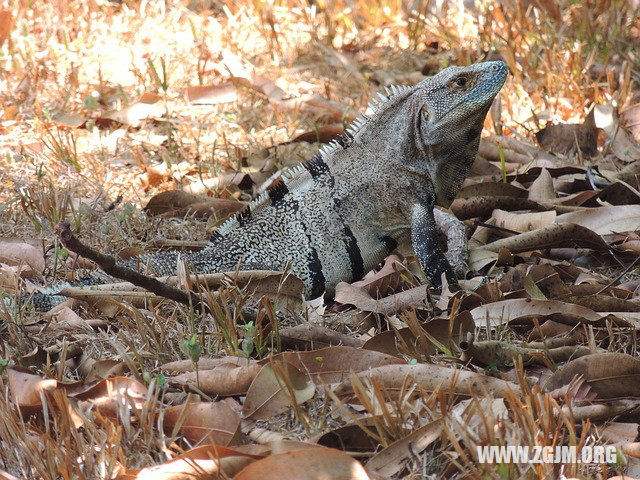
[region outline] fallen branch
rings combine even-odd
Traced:
[[[192,296],[191,294],[177,288],[172,287],[164,283],[153,277],[148,276],[129,268],[118,265],[115,258],[111,256],[105,255],[85,245],[74,236],[70,229],[70,224],[66,221],[62,221],[57,226],[54,232],[59,238],[65,247],[80,256],[93,261],[107,274],[119,279],[127,281],[134,285],[142,288],[157,295],[186,305],[201,313],[207,310],[205,305],[197,295]]]

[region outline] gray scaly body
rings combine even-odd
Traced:
[[[435,205],[448,207],[458,192],[476,156],[484,120],[491,103],[503,85],[507,75],[507,66],[502,62],[487,62],[464,67],[450,67],[412,87],[392,87],[371,104],[373,114],[357,118],[341,137],[324,147],[309,161],[284,172],[279,182],[251,203],[248,208],[222,225],[203,250],[189,254],[174,252],[151,254],[124,263],[130,266],[149,267],[150,272],[159,276],[175,274],[178,257],[185,258],[194,272],[208,273],[235,270],[240,262],[243,268],[282,270],[291,261],[291,271],[304,281],[306,298],[316,298],[326,291],[330,296],[339,282],[357,280],[376,266],[396,247],[411,244],[431,284],[439,286],[443,272],[451,283],[456,281],[454,271],[438,246]],[[47,294],[36,294],[32,300],[38,309],[46,309],[61,300],[50,288]],[[96,271],[77,284],[104,283],[110,279],[104,274]]]

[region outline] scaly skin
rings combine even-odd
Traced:
[[[465,267],[460,260],[453,268],[438,246],[437,237],[438,223],[457,233],[458,243],[467,241],[458,228],[439,211],[433,212],[436,204],[447,208],[456,196],[476,156],[485,117],[492,102],[505,82],[508,70],[504,62],[486,62],[465,67],[450,67],[412,87],[392,87],[371,105],[375,113],[357,119],[340,138],[323,147],[310,161],[284,173],[280,182],[251,203],[247,209],[223,225],[203,250],[191,254],[167,252],[146,255],[124,263],[131,267],[142,266],[158,276],[175,274],[178,256],[186,258],[193,272],[206,273],[234,270],[239,263],[244,268],[282,269],[291,261],[291,271],[304,281],[306,298],[315,298],[325,293],[331,296],[338,282],[358,280],[398,247],[411,245],[430,283],[439,288],[443,272],[450,283],[457,283],[455,272],[463,273]],[[59,286],[31,299],[38,309],[47,309],[65,298],[55,294]],[[103,283],[113,280],[102,272],[92,272],[75,284],[82,285]],[[448,253],[452,259],[455,253],[464,258],[465,247],[458,245]]]

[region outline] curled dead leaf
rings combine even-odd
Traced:
[[[590,387],[592,392],[596,393],[599,399],[611,399],[631,397],[640,399],[640,360],[624,353],[601,353],[586,356],[573,360],[557,371],[550,377],[545,385],[546,391],[552,391],[567,385],[580,375]]]
[[[291,364],[286,362],[280,362],[273,360],[268,364],[264,365],[250,386],[242,410],[243,418],[255,420],[269,418],[285,411],[294,404],[301,404],[312,398],[315,392],[315,386],[309,380],[308,376]]]
[[[163,424],[166,434],[171,435],[178,433],[186,438],[193,444],[214,444],[228,446],[239,433],[240,423],[240,416],[226,401],[216,402],[192,402],[177,406],[170,407],[165,411]]]
[[[249,464],[264,457],[263,455],[256,455],[244,453],[239,450],[233,449],[219,445],[204,445],[190,450],[162,464],[135,470],[128,470],[120,474],[116,479],[121,480],[193,480],[205,475],[209,478],[231,478],[239,472]]]
[[[338,450],[321,447],[307,449],[297,450],[270,456],[249,465],[233,478],[236,480],[280,480],[286,478],[301,480],[317,480],[330,479],[353,480],[370,480],[364,468],[359,462],[348,455]]]
[[[480,394],[487,392],[501,396],[511,392],[520,393],[520,387],[516,384],[499,379],[468,371],[450,368],[432,364],[424,364],[408,365],[388,365],[374,368],[356,375],[362,381],[366,379],[384,385],[387,393],[399,392],[404,388],[407,378],[413,381],[418,388],[429,393],[441,390],[446,392],[451,391],[457,394],[468,396],[473,392]],[[344,382],[335,390],[335,394],[342,398],[350,397],[353,393],[351,381]]]
[[[172,377],[174,381],[195,385],[205,393],[212,395],[230,396],[246,394],[251,384],[261,368],[259,364],[254,364],[243,366],[236,366],[232,364],[223,364],[213,369],[196,372],[191,372]]]

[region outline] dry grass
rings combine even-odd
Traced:
[[[250,70],[275,82],[290,98],[315,93],[345,105],[345,117],[362,110],[371,94],[388,83],[412,83],[446,65],[502,57],[513,71],[486,126],[488,133],[501,132],[530,138],[547,120],[581,121],[591,103],[613,100],[622,107],[631,103],[640,74],[640,22],[630,2],[617,0],[570,2],[487,1],[480,7],[460,12],[456,2],[446,2],[440,11],[428,2],[412,2],[417,8],[409,12],[404,2],[335,1],[231,2],[205,1],[6,1],[5,7],[13,17],[11,32],[0,49],[0,236],[27,239],[47,252],[47,282],[65,277],[68,265],[51,229],[64,218],[96,248],[113,253],[125,247],[147,247],[156,239],[203,239],[214,230],[215,222],[148,217],[139,210],[153,194],[240,167],[263,165],[266,156],[279,167],[308,158],[314,147],[296,144],[264,150],[331,121],[305,112],[276,110],[262,92],[240,86],[238,101],[205,107],[190,105],[185,98],[186,86],[223,83],[231,55],[242,59]],[[117,419],[104,417],[97,411],[86,413],[82,429],[74,428],[78,411],[64,394],[45,399],[49,415],[20,415],[9,397],[6,381],[0,377],[0,468],[24,478],[112,478],[120,466],[135,467],[159,463],[186,445],[165,436],[154,414],[161,407],[153,390],[143,409],[119,407]],[[94,358],[123,360],[137,379],[158,381],[155,369],[162,362],[184,357],[181,342],[203,332],[203,353],[213,357],[229,346],[223,334],[230,322],[197,319],[181,306],[167,305],[147,310],[128,308],[102,333],[68,335],[26,334],[22,326],[42,317],[30,310],[5,315],[0,352],[7,362],[33,366],[59,379],[75,380],[74,370],[57,363],[66,348],[79,349]],[[557,405],[538,391],[520,399],[507,399],[510,407],[523,412],[518,425],[505,425],[495,418],[483,418],[487,432],[498,432],[494,442],[535,443],[536,439],[558,436],[576,442],[577,432],[557,421]],[[397,412],[384,412],[376,431],[382,444],[391,444],[428,415],[450,407],[444,396],[423,398],[420,408],[397,403]],[[121,109],[137,101],[144,92],[159,93],[165,114],[160,120],[144,122],[141,127],[103,128],[97,119],[103,111]],[[458,443],[456,459],[437,457],[427,473],[440,475],[452,462],[475,478],[515,478],[523,472],[477,469]],[[183,161],[191,167],[188,174],[150,183],[140,165],[174,167]],[[476,434],[452,420],[447,441],[473,444]],[[368,394],[364,385],[357,391],[370,410],[380,414],[374,400],[382,395],[374,385]],[[416,459],[401,478],[419,478],[426,467]],[[64,127],[72,114],[89,119],[84,129]],[[327,406],[314,404],[297,416],[327,415]],[[247,199],[247,195],[231,188],[214,194]],[[316,417],[308,421],[320,430]],[[540,477],[558,473],[539,471]]]

